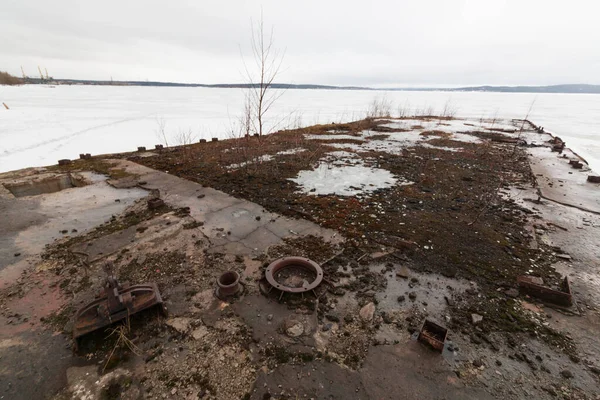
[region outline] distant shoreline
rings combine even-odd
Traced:
[[[487,92],[510,93],[553,93],[576,94],[600,94],[600,85],[578,84],[568,84],[541,86],[479,86],[452,88],[413,87],[397,88],[378,88],[355,86],[339,86],[308,84],[298,84],[274,83],[271,87],[275,89],[350,90],[389,91],[435,91],[458,92]],[[143,81],[112,81],[90,80],[25,78],[25,84],[75,85],[112,86],[139,86],[162,87],[192,87],[215,88],[231,88],[246,89],[257,85],[232,83],[218,84],[185,83],[171,82]]]

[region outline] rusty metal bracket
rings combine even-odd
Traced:
[[[544,301],[554,304],[566,307],[569,307],[573,305],[573,298],[569,282],[568,277],[565,277],[561,285],[561,290],[556,290],[546,287],[539,283],[539,278],[525,275],[517,277],[517,281],[520,292],[530,295]]]

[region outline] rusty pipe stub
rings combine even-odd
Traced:
[[[296,293],[303,293],[313,290],[320,285],[323,279],[323,271],[317,263],[307,258],[299,257],[283,257],[272,262],[267,268],[265,272],[265,278],[272,287],[283,292]],[[277,279],[278,275],[287,269],[293,269],[298,268],[303,269],[310,273],[315,278],[310,282],[306,282],[299,287],[295,287],[287,285]]]
[[[240,275],[235,271],[227,271],[220,276],[217,280],[218,292],[218,297],[227,297],[232,296],[236,294],[240,291]]]

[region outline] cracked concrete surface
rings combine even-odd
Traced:
[[[326,241],[333,243],[344,241],[337,232],[323,228],[309,221],[292,219],[267,211],[259,205],[245,200],[236,198],[217,190],[130,162],[123,160],[115,160],[118,164],[118,168],[123,168],[128,172],[139,176],[139,181],[144,182],[143,187],[150,190],[159,188],[162,199],[174,207],[189,207],[191,216],[197,221],[205,223],[200,229],[204,236],[210,241],[209,252],[219,252],[241,256],[261,254],[270,246],[280,243],[283,239],[307,235],[321,236]]]

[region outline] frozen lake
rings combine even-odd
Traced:
[[[241,89],[93,86],[58,86],[27,85],[15,87],[0,86],[0,103],[5,102],[11,109],[0,108],[0,172],[33,166],[51,165],[63,158],[77,158],[80,153],[101,154],[135,150],[139,146],[151,147],[165,141],[158,133],[161,120],[169,145],[178,144],[186,137],[197,139],[214,137],[225,138],[237,135],[235,122],[242,109],[244,93]],[[286,90],[272,109],[269,123],[279,128],[306,126],[318,123],[343,122],[364,118],[372,100],[385,98],[390,105],[393,117],[400,109],[416,111],[431,108],[439,113],[448,103],[458,117],[481,118],[525,118],[531,106],[530,120],[563,138],[567,144],[587,160],[595,171],[600,172],[600,95],[582,94],[556,94],[449,92],[301,90]]]

